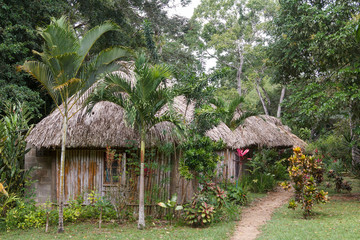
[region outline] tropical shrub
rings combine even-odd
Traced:
[[[216,188],[214,183],[204,183],[202,190],[193,197],[191,203],[185,205],[184,209],[185,219],[186,223],[192,226],[203,226],[211,224],[213,221],[216,206],[219,204],[219,206],[223,205],[223,202],[221,202],[226,196],[222,189]]]
[[[336,168],[336,172],[342,172],[351,169],[351,150],[349,142],[346,137],[346,133],[342,132],[343,133],[333,133],[327,134],[321,137],[315,141],[309,144],[306,148],[306,152],[311,153],[315,153],[323,158],[323,162],[326,166],[328,170]]]
[[[185,220],[189,225],[196,226],[203,226],[211,224],[213,221],[215,210],[214,206],[203,201],[197,201],[194,199],[190,206],[189,206],[184,209],[185,211],[185,216],[186,214]]]
[[[333,170],[329,170],[328,175],[328,177],[334,181],[335,185],[335,189],[337,192],[341,192],[341,190],[345,190],[349,192],[352,191],[351,183],[344,180],[342,176],[340,176],[337,172]]]
[[[215,170],[218,162],[220,161],[220,157],[216,153],[215,151],[223,149],[225,145],[222,141],[215,142],[208,137],[207,136],[203,137],[197,135],[193,137],[189,137],[187,141],[183,144],[182,148],[184,149],[183,155],[180,161],[180,174],[186,178],[191,180],[195,176],[204,180],[206,178],[210,178],[216,174]]]
[[[228,199],[229,201],[242,206],[246,205],[248,201],[247,192],[240,186],[236,186],[236,184],[228,184],[227,187],[227,193]]]
[[[50,225],[56,225],[58,222],[58,211],[56,207],[52,207],[52,202],[37,206],[34,200],[24,201],[23,199],[19,198],[12,194],[10,194],[8,199],[10,199],[8,204],[5,206],[0,206],[0,210],[7,209],[6,213],[2,215],[4,220],[2,223],[0,220],[0,228],[9,230],[14,229],[18,229],[39,228],[45,226],[46,222]],[[94,219],[99,218],[101,211],[100,207],[102,207],[102,220],[109,221],[117,218],[116,212],[110,202],[105,200],[99,203],[94,202],[93,205],[83,205],[83,200],[80,198],[67,202],[69,203],[64,209],[64,222],[75,222],[79,220]],[[12,206],[10,208],[6,206]]]
[[[264,149],[260,149],[255,152],[253,158],[249,161],[248,165],[252,173],[257,172],[265,174],[269,174],[274,175],[275,180],[283,180],[288,179],[286,159],[292,155],[286,150]]]
[[[43,206],[36,206],[34,201],[24,202],[21,198],[16,198],[16,206],[10,209],[6,212],[5,223],[4,227],[8,230],[13,229],[17,229],[38,228],[44,226],[46,222],[46,208]],[[56,220],[54,217],[51,217],[49,221],[55,224]],[[52,215],[56,212],[52,212],[51,216]]]
[[[276,181],[274,175],[270,173],[267,173],[256,172],[248,174],[247,174],[243,176],[242,177],[239,183],[239,186],[249,191],[256,193],[264,193],[270,191],[274,189],[276,185]]]
[[[304,210],[303,214],[305,218],[310,217],[314,203],[326,203],[328,200],[327,192],[321,191],[318,190],[317,186],[322,182],[323,178],[324,169],[321,158],[317,158],[314,156],[308,156],[304,155],[299,147],[293,149],[294,153],[289,159],[289,167],[288,169],[290,177],[293,183],[293,186],[295,190],[295,200],[290,201],[289,208],[293,208],[293,209],[297,207],[297,203],[301,205],[302,209]],[[282,183],[284,189],[289,189],[290,183],[286,183]]]

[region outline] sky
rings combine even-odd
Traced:
[[[192,0],[189,5],[185,6],[187,7],[182,7],[180,3],[180,1],[176,0],[174,4],[175,6],[175,8],[172,8],[167,11],[172,15],[176,15],[175,14],[189,18],[191,18],[193,13],[194,9],[200,4],[201,0]]]

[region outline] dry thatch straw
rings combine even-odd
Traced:
[[[246,119],[242,125],[241,125],[233,132],[237,140],[233,147],[234,148],[245,148],[253,146],[274,148],[276,147],[278,148],[298,146],[302,148],[306,146],[306,143],[295,135],[291,133],[289,127],[285,126],[281,122],[278,118],[271,116],[261,115],[259,116],[253,116]]]
[[[126,123],[124,110],[119,106],[113,103],[105,101],[100,102],[94,105],[92,111],[88,114],[87,107],[83,107],[84,102],[94,89],[94,85],[86,91],[79,99],[69,113],[69,116],[74,115],[68,122],[67,138],[66,147],[71,148],[105,148],[106,146],[121,147],[126,147],[131,140],[138,142],[140,138],[138,132],[130,127]],[[59,109],[55,109],[52,113],[37,124],[33,129],[27,138],[27,142],[37,147],[53,148],[61,146],[61,129],[63,119]],[[164,122],[156,125],[150,129],[150,133],[147,142],[153,145],[158,141],[163,142],[178,142],[180,139],[174,130],[175,128],[173,124],[168,122]],[[116,72],[126,78],[134,84],[135,78],[132,71],[120,71]],[[174,109],[184,109],[182,97],[178,97],[174,102]]]
[[[121,147],[126,147],[129,141],[134,141],[139,142],[139,136],[138,132],[127,125],[125,119],[125,113],[123,109],[114,103],[104,101],[95,104],[90,114],[83,106],[85,100],[94,89],[94,87],[90,87],[79,99],[71,110],[69,115],[73,115],[68,124],[67,139],[66,146],[69,148],[105,148],[106,146]],[[254,116],[246,119],[243,124],[234,131],[232,131],[222,122],[217,126],[205,133],[214,141],[222,139],[228,147],[234,149],[254,146],[267,147],[286,147],[297,146],[304,147],[306,143],[291,133],[289,128],[281,124],[280,120],[274,117],[268,116]],[[48,148],[61,146],[61,140],[62,115],[58,109],[57,109],[35,126],[27,138],[27,142],[37,147],[43,147]],[[150,130],[149,138],[147,140],[148,144],[154,145],[158,142],[170,142],[177,143],[182,140],[177,132],[174,125],[168,122],[164,122],[156,125]],[[189,104],[184,96],[179,96],[174,99],[172,104],[164,107],[159,113],[159,116],[170,110],[182,115],[184,123],[190,123],[194,115],[195,104],[191,102]],[[135,83],[135,78],[130,63],[121,62],[125,70],[116,72],[123,77],[127,78],[130,82]]]

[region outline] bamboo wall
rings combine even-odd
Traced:
[[[238,157],[235,150],[227,149],[226,149],[222,151],[218,151],[217,154],[223,159],[218,163],[217,167],[217,171],[216,182],[221,182],[226,181],[235,182],[236,170],[236,160],[238,160]],[[245,174],[246,170],[245,167],[245,163],[240,163],[239,166],[239,177]]]
[[[65,169],[65,175],[64,194],[66,202],[74,199],[82,195],[85,203],[88,203],[88,195],[93,189],[101,193],[103,189],[102,186],[103,178],[103,174],[104,150],[87,150],[70,149],[66,150]],[[56,164],[56,182],[57,188],[56,195],[56,199],[59,199],[59,194],[60,164],[60,151],[57,151]]]
[[[65,202],[79,197],[83,198],[85,204],[89,203],[88,198],[88,194],[94,190],[100,195],[116,198],[123,196],[126,206],[131,207],[134,212],[137,212],[138,202],[139,174],[139,170],[136,164],[131,164],[132,162],[127,158],[127,154],[123,152],[121,162],[119,166],[119,171],[121,171],[121,177],[118,182],[106,182],[105,169],[105,149],[95,150],[73,149],[66,149],[65,172]],[[156,213],[161,215],[163,210],[158,208],[157,203],[161,201],[167,201],[173,194],[177,194],[179,203],[190,200],[193,194],[193,188],[192,183],[185,180],[179,176],[178,168],[178,164],[180,153],[176,152],[171,155],[166,155],[165,153],[157,152],[151,157],[145,159],[146,168],[145,175],[145,200],[146,214],[152,215]],[[60,169],[60,151],[57,151],[56,158],[56,189],[59,189]],[[55,198],[59,199],[59,193],[57,190]]]
[[[85,204],[89,204],[88,195],[94,189],[99,195],[111,197],[113,196],[122,197],[125,207],[130,207],[131,211],[136,213],[138,209],[139,170],[136,164],[131,164],[130,157],[123,153],[120,165],[121,177],[118,183],[111,183],[105,182],[105,149],[90,150],[84,149],[66,149],[65,174],[65,200],[68,201],[82,196]],[[167,201],[173,194],[177,194],[179,204],[190,200],[194,193],[197,187],[196,182],[192,181],[187,181],[180,176],[178,170],[181,153],[177,151],[169,156],[164,153],[158,152],[145,159],[146,166],[145,181],[145,208],[148,215],[162,214],[163,209],[159,208],[156,204],[161,201]],[[45,158],[42,156],[34,156],[36,151],[31,151],[27,157],[28,165],[35,166],[41,164],[46,160],[47,164],[43,166],[42,172],[49,172],[48,182],[43,183],[47,178],[39,174],[34,175],[34,179],[44,185],[36,184],[36,192],[42,194],[38,199],[39,202],[44,202],[48,200],[54,201],[58,200],[59,194],[57,190],[59,188],[60,150],[55,151],[50,151],[51,155]],[[224,159],[217,165],[217,173],[216,182],[225,181],[235,182],[235,163],[236,155],[234,150],[225,150],[217,153]],[[243,166],[240,166],[240,175],[244,173]],[[30,156],[31,152],[35,153]]]

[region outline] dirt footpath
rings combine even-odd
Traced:
[[[286,203],[294,195],[293,191],[284,191],[281,187],[277,187],[275,191],[270,193],[265,197],[255,202],[249,207],[243,210],[241,215],[241,219],[237,225],[236,229],[232,238],[232,240],[252,240],[256,238],[260,232],[259,228],[266,223],[266,221],[270,220],[272,214],[274,210]]]

